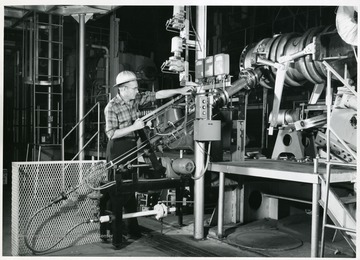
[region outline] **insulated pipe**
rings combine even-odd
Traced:
[[[276,36],[272,38],[266,38],[257,43],[251,44],[244,49],[240,57],[240,70],[260,65],[264,66],[268,72],[267,76],[267,80],[274,81],[277,71],[276,66],[271,66],[282,61],[286,57],[294,61],[288,68],[286,73],[284,85],[294,87],[303,86],[307,81],[317,85],[326,81],[326,69],[320,60],[330,57],[334,62],[334,66],[341,71],[343,70],[343,64],[346,60],[355,65],[354,55],[351,46],[342,41],[336,32],[335,27],[330,26],[326,27],[317,27],[309,29],[304,34],[288,33]],[[352,74],[356,74],[356,68],[352,68]]]
[[[195,177],[194,186],[194,239],[204,239],[204,180],[205,180],[204,176],[201,177],[203,170],[205,166],[205,143],[203,142],[195,141],[194,147],[194,151],[195,163],[196,167],[194,177]],[[196,54],[196,60],[202,59],[206,57],[206,31],[207,13],[206,6],[196,6],[196,28],[198,35],[198,44]]]
[[[85,14],[79,14],[79,96],[78,100],[79,114],[79,121],[84,117],[85,109]],[[78,148],[80,152],[83,148],[84,144],[85,124],[85,121],[82,121],[79,125],[79,130],[78,137],[79,137],[78,144]],[[83,160],[84,158],[84,152],[82,151],[79,155],[79,160]]]

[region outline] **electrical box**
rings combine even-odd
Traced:
[[[207,77],[213,77],[214,75],[214,56],[208,56],[210,57],[206,57],[204,61],[204,76]]]
[[[228,54],[218,54],[214,56],[214,74],[215,76],[222,75],[228,75],[230,72],[229,65],[230,67],[230,59]]]
[[[208,119],[208,100],[207,96],[197,96],[195,102],[196,107],[195,108],[195,115],[196,119]]]
[[[194,123],[194,140],[197,141],[220,141],[221,139],[221,121],[219,120],[195,120]]]
[[[204,59],[200,59],[195,61],[195,79],[200,79],[204,78]]]

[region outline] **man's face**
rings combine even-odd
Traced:
[[[137,81],[133,80],[135,81],[128,82],[123,88],[119,88],[119,93],[121,93],[122,97],[126,98],[127,100],[131,100],[135,99],[136,96],[138,92],[138,85]]]
[[[138,85],[137,81],[134,80],[134,81],[129,82],[126,87],[126,91],[129,98],[131,100],[135,99],[136,95],[138,92]]]

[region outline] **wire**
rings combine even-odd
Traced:
[[[207,156],[207,161],[205,166],[202,172],[199,176],[195,177],[190,177],[194,180],[197,180],[203,177],[205,174],[207,170],[210,159],[211,141],[210,143],[209,141]],[[204,149],[196,142],[202,150],[206,153],[205,149]]]
[[[201,40],[198,34],[193,25],[192,18],[191,8],[190,6],[189,10],[190,24],[195,34],[196,38],[196,39],[198,42],[199,47],[201,52],[202,52],[201,41]]]

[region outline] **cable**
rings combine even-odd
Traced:
[[[203,177],[205,174],[207,170],[210,159],[211,141],[210,143],[209,141],[207,156],[207,161],[205,166],[201,174],[199,175],[201,176],[194,177],[190,177],[194,180],[197,180]],[[204,151],[207,152],[203,149],[202,148],[202,147],[198,144],[200,148]]]
[[[100,182],[102,177],[113,167],[136,153],[138,153],[140,149],[142,149],[149,145],[149,141],[153,140],[157,136],[155,135],[147,140],[142,142],[139,147],[135,147],[129,150],[125,153],[121,155],[109,162],[105,163],[99,163],[95,164],[86,170],[84,175],[80,182],[77,186],[71,188],[66,192],[62,192],[59,196],[55,198],[49,203],[38,210],[33,214],[27,223],[25,230],[25,243],[28,248],[35,254],[41,254],[46,252],[52,249],[57,246],[60,242],[64,240],[67,235],[79,226],[86,223],[97,222],[93,220],[89,220],[78,223],[66,231],[64,235],[57,241],[49,247],[43,250],[38,250],[33,247],[29,241],[29,230],[31,225],[33,221],[40,213],[53,205],[58,203],[68,198],[69,195],[77,190],[85,184],[90,190],[97,191],[102,190],[110,187],[116,184],[116,181],[110,181],[103,185],[96,187],[96,184]],[[179,126],[177,128],[189,125],[193,121],[189,120],[188,122],[184,122]],[[138,156],[131,159],[124,164],[125,167],[138,158]],[[206,169],[210,159],[208,155],[208,161],[206,165]],[[149,181],[157,181],[155,180],[146,180]],[[162,113],[166,113],[165,109]],[[210,151],[210,143],[209,145],[209,153]],[[143,153],[139,156],[141,156],[145,153]],[[171,133],[166,135],[171,135]],[[179,130],[176,130],[177,133]]]
[[[49,247],[45,249],[41,250],[38,250],[31,246],[29,241],[28,238],[28,234],[30,226],[32,222],[38,214],[45,210],[46,209],[57,203],[57,202],[52,201],[52,202],[41,208],[33,214],[33,215],[29,220],[27,223],[25,230],[25,245],[35,254],[41,254],[46,252],[52,249],[56,246],[62,241],[64,240],[66,236],[76,228],[81,225],[84,224],[94,222],[94,221],[89,219],[89,220],[78,223],[69,229],[68,230],[59,240]]]
[[[191,8],[190,6],[189,10],[190,22],[190,24],[195,34],[197,40],[199,44],[200,51],[202,51],[201,44],[201,40],[198,34],[193,25],[192,19]]]

